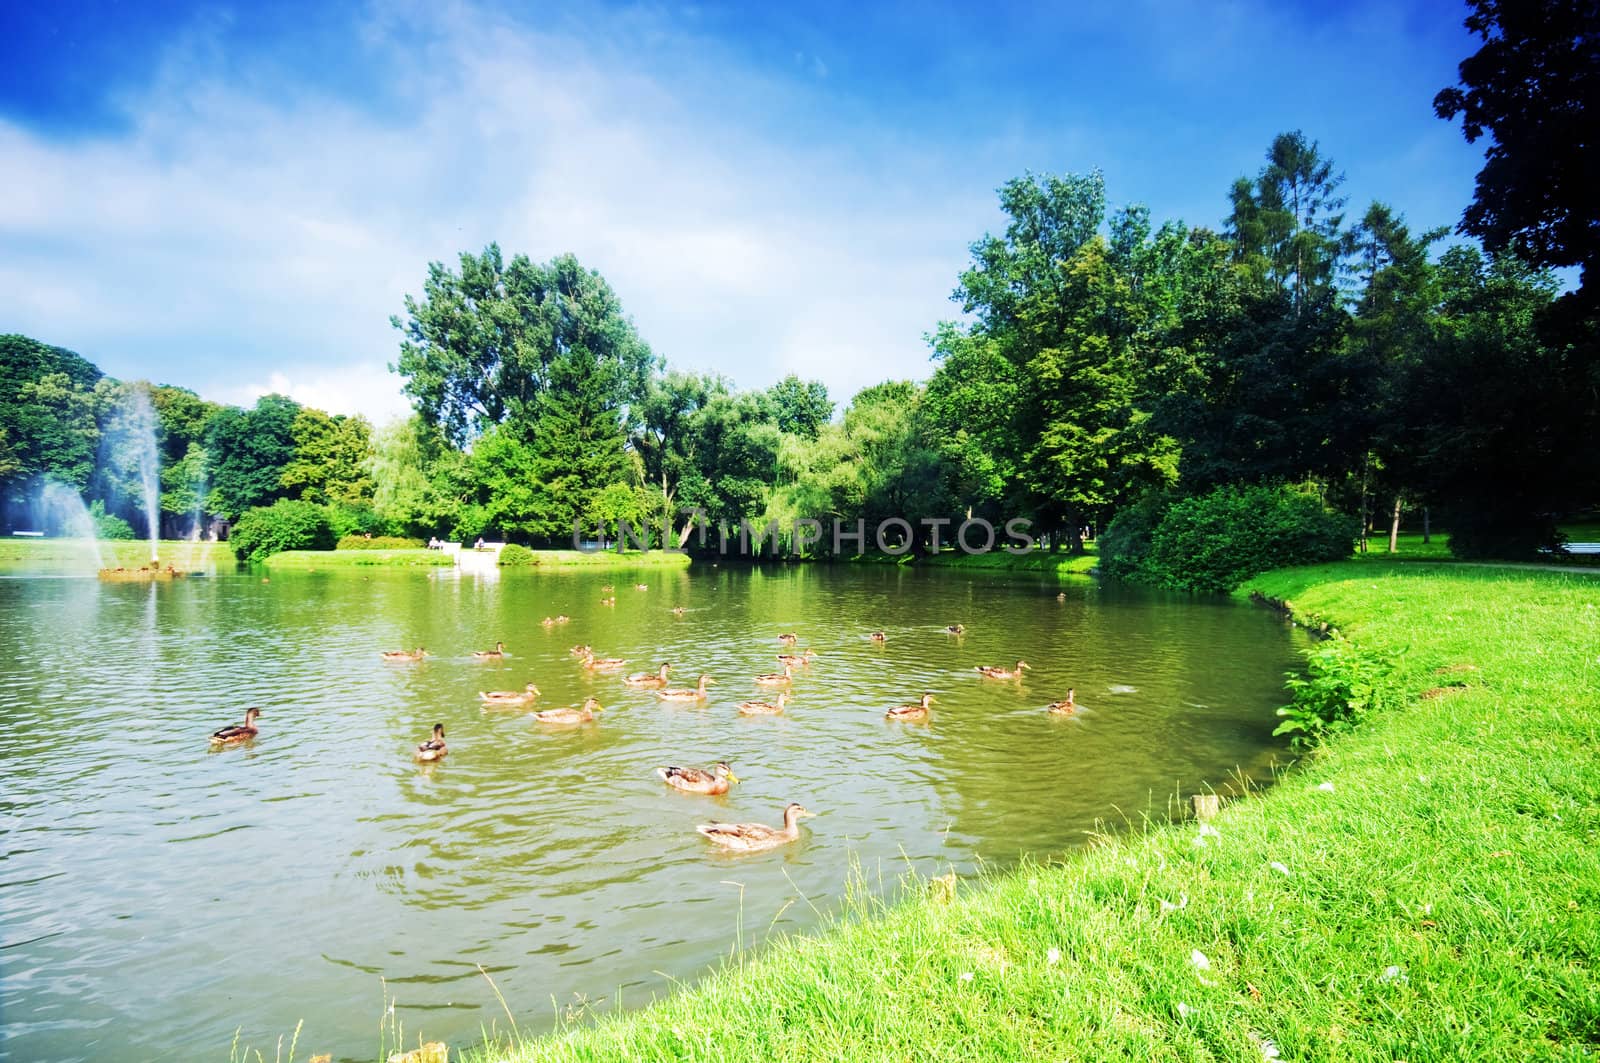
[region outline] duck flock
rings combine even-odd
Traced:
[[[795,802],[785,806],[781,828],[761,823],[708,823],[697,826],[698,832],[723,849],[746,852],[770,849],[795,841],[799,836],[798,819],[815,815]],[[746,700],[736,706],[742,715],[782,715],[796,669],[808,669],[819,655],[811,648],[792,653],[799,635],[785,632],[776,640],[791,651],[775,655],[783,671],[759,674],[752,679],[756,685],[778,691],[772,700]],[[739,779],[727,762],[720,762],[710,768],[661,766],[655,772],[666,785],[692,794],[724,795]],[[662,702],[703,703],[715,678],[699,674],[695,687],[669,687],[670,663],[664,662],[656,670],[618,677],[624,687],[653,691]],[[593,724],[605,709],[597,698],[588,697],[582,705],[531,712],[532,719],[543,725],[570,726]],[[246,709],[244,723],[218,729],[209,738],[213,748],[246,743],[258,736],[259,707]],[[537,685],[529,681],[521,690],[482,691],[478,694],[484,706],[516,707],[530,704],[541,696]],[[886,709],[885,719],[910,723],[926,723],[936,696],[925,691],[918,700]],[[570,649],[579,666],[593,673],[618,673],[628,662],[622,658],[598,656],[588,644]],[[412,757],[422,763],[441,761],[448,753],[443,723],[435,723],[431,736],[417,746]],[[1019,659],[1012,667],[976,666],[981,676],[996,680],[1020,680],[1030,665]],[[381,652],[383,661],[399,664],[420,662],[431,656],[424,648]],[[1078,711],[1074,690],[1069,688],[1064,698],[1044,706],[1050,714],[1070,716]],[[509,656],[502,641],[493,650],[475,651],[471,656],[480,661],[500,660]],[[569,616],[546,617],[541,623],[547,629],[570,622]],[[876,630],[866,637],[875,644],[887,643],[888,633]],[[944,628],[949,635],[962,636],[967,629],[959,623]],[[614,605],[614,595],[600,599],[602,605]],[[682,616],[682,606],[671,611]]]

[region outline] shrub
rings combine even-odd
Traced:
[[[89,516],[94,525],[96,538],[102,540],[133,540],[136,535],[131,523],[119,516],[107,513],[103,501],[96,500],[89,506]]]
[[[236,556],[242,560],[259,561],[272,554],[288,550],[331,549],[335,542],[326,507],[302,501],[280,499],[269,507],[258,507],[247,511],[231,529],[229,539]]]
[[[518,544],[508,544],[499,551],[498,562],[499,566],[516,566],[533,565],[537,563],[537,557],[531,549]]]
[[[338,540],[336,550],[375,550],[418,549],[424,547],[424,542],[419,539],[391,536],[381,536],[375,535],[370,538],[363,534],[347,534]]]
[[[331,504],[326,507],[330,526],[336,539],[341,539],[369,534],[375,536],[391,531],[370,505]]]
[[[1392,659],[1359,650],[1351,643],[1341,638],[1333,638],[1319,644],[1309,652],[1307,676],[1290,673],[1287,684],[1292,694],[1292,702],[1276,711],[1285,720],[1273,731],[1274,735],[1292,734],[1291,744],[1297,747],[1314,744],[1329,736],[1350,730],[1370,712],[1390,709],[1401,703],[1400,691],[1392,677],[1394,664]]]
[[[1227,591],[1272,568],[1344,559],[1353,552],[1358,521],[1326,509],[1318,499],[1285,486],[1226,486],[1174,503],[1151,534],[1148,554],[1135,569],[1136,578],[1174,588],[1207,591]]]
[[[1098,540],[1099,566],[1104,574],[1113,578],[1152,582],[1143,571],[1150,552],[1154,532],[1173,502],[1173,497],[1152,492],[1133,505],[1119,512],[1102,531]]]

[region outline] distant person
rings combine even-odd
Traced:
[[[477,538],[475,545],[475,549],[480,551],[484,549],[484,541],[481,536]]]

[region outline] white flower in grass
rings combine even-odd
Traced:
[[[1202,835],[1197,835],[1193,840],[1193,846],[1197,848],[1205,847],[1207,844],[1206,836]]]
[[[970,971],[964,971],[959,975],[960,981],[969,983],[973,981],[975,975]]]
[[[1159,900],[1160,911],[1164,913],[1180,910],[1187,907],[1189,899],[1186,893],[1181,893],[1179,902],[1175,904],[1167,900],[1163,899]]]
[[[1282,862],[1276,861],[1272,861],[1269,866],[1274,870],[1282,874],[1287,877],[1292,875],[1289,869]]]
[[[1317,790],[1324,792],[1334,792],[1335,788],[1334,784],[1330,781],[1325,781],[1316,787]]]
[[[1177,1009],[1178,1013],[1181,1018],[1186,1018],[1195,1013],[1196,1009],[1192,1008],[1183,1002],[1179,1002]]]
[[[1280,1050],[1272,1040],[1267,1038],[1262,1038],[1259,1043],[1262,1059],[1268,1063],[1281,1059]]]
[[[1061,952],[1058,948],[1052,947],[1047,951],[1046,959],[1048,965],[1055,965],[1059,963],[1061,959]]]
[[[1191,965],[1200,970],[1209,970],[1211,965],[1208,957],[1198,949],[1194,949],[1191,953],[1190,960]]]
[[[1389,965],[1378,979],[1382,982],[1398,982],[1402,984],[1406,983],[1408,980],[1402,969],[1396,965]]]
[[[1221,838],[1220,831],[1209,823],[1202,823],[1199,827],[1199,835],[1203,837],[1212,837]]]

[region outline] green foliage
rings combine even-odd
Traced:
[[[237,557],[243,560],[258,562],[275,553],[291,550],[329,550],[335,546],[335,537],[325,507],[298,500],[280,499],[270,506],[254,508],[245,513],[232,527],[229,540]]]
[[[597,272],[584,270],[571,254],[537,265],[521,254],[506,263],[497,244],[491,244],[481,255],[461,254],[457,273],[436,262],[429,265],[422,300],[405,297],[406,320],[390,319],[403,336],[397,369],[427,426],[437,426],[451,443],[462,447],[492,426],[506,422],[526,425],[538,417],[541,400],[579,375],[589,381],[611,412],[640,397],[654,358],[622,311],[617,295]]]
[[[826,385],[820,381],[802,381],[792,373],[766,391],[765,398],[772,419],[781,432],[814,439],[825,424],[833,417],[834,404],[828,396]]]
[[[280,474],[280,486],[294,497],[321,504],[364,505],[372,501],[373,484],[368,472],[367,457],[370,450],[371,427],[364,418],[329,415],[317,409],[301,408],[290,428],[294,454]]]
[[[511,567],[530,566],[537,563],[535,552],[520,544],[510,543],[501,548],[497,560],[497,564],[502,567]]]
[[[1134,504],[1119,511],[1117,515],[1101,532],[1098,539],[1099,566],[1103,574],[1112,578],[1144,582],[1161,582],[1154,573],[1147,569],[1155,531],[1176,499],[1163,492],[1151,492]]]
[[[346,534],[339,538],[335,550],[376,550],[421,549],[425,545],[423,540],[403,537],[375,535],[370,537],[364,534]]]
[[[386,533],[387,529],[384,522],[371,505],[361,504],[332,504],[325,507],[330,528],[337,539],[351,536],[380,535]]]
[[[1346,558],[1351,554],[1357,530],[1355,520],[1326,509],[1317,498],[1284,486],[1222,486],[1204,495],[1175,501],[1151,526],[1158,503],[1146,502],[1100,546],[1110,558],[1108,572],[1161,586],[1198,591],[1226,591],[1269,569]],[[1147,537],[1148,551],[1138,550]]]
[[[96,499],[88,508],[89,516],[94,525],[96,538],[103,540],[133,540],[135,536],[134,528],[128,521],[119,516],[107,513],[104,502]]]
[[[1582,266],[1584,288],[1594,285],[1600,265],[1600,220],[1594,192],[1597,156],[1593,102],[1600,94],[1600,10],[1595,4],[1565,0],[1473,0],[1465,26],[1483,40],[1482,48],[1459,65],[1461,86],[1441,90],[1434,99],[1435,113],[1448,121],[1460,116],[1467,141],[1474,144],[1487,133],[1490,138],[1471,204],[1462,215],[1461,231],[1481,238],[1492,253],[1511,249],[1535,267]]]
[[[1347,731],[1362,723],[1369,713],[1397,709],[1403,701],[1402,693],[1394,678],[1395,658],[1363,650],[1344,638],[1334,637],[1317,644],[1308,654],[1306,675],[1289,673],[1286,682],[1293,700],[1276,712],[1284,721],[1272,732],[1276,735],[1292,735],[1291,744],[1297,747],[1313,745]]]
[[[206,509],[232,521],[251,508],[265,506],[287,494],[282,484],[283,472],[295,455],[294,424],[302,409],[296,401],[276,394],[261,397],[250,411],[228,407],[211,419],[205,446],[211,487],[206,500]]]

